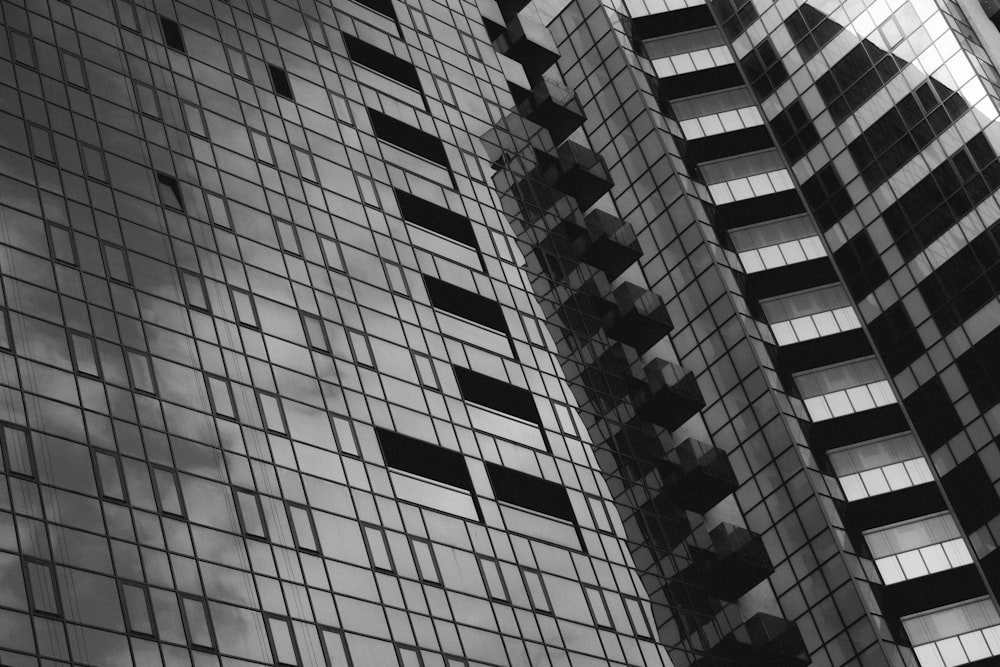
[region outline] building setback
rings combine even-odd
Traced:
[[[1000,665],[998,452],[1000,375],[1000,199],[996,3],[967,0],[625,0],[31,0],[0,0],[0,612],[0,664],[162,667],[595,665],[755,667]]]

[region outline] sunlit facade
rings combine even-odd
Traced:
[[[1000,161],[1000,35],[992,22],[1000,5],[972,0],[475,0],[0,0],[0,665],[406,667],[556,666],[743,667],[988,665],[1000,660],[1000,497],[997,493],[1000,379]]]

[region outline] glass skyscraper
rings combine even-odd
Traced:
[[[1000,664],[1000,449],[1000,198],[999,4],[986,0],[252,0],[0,0],[0,665],[120,667],[630,665],[648,667],[946,666]]]

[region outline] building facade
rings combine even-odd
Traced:
[[[644,666],[985,665],[1000,661],[998,425],[1000,206],[996,6],[971,0],[626,0],[87,0],[0,0],[0,640],[0,664],[124,666],[640,665]]]

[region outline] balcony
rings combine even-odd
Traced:
[[[559,144],[584,123],[585,116],[574,93],[554,80],[543,75],[518,102],[518,109],[521,114],[548,130],[555,144]]]
[[[752,617],[732,632],[721,639],[710,651],[710,655],[692,664],[692,667],[714,667],[720,664],[733,664],[742,667],[804,667],[810,663],[804,642],[797,626],[793,623],[783,618],[760,612]]]
[[[626,282],[614,290],[614,297],[617,307],[608,317],[606,328],[607,335],[615,340],[630,346],[642,354],[669,333],[673,326],[664,304],[659,296],[639,286]]]
[[[589,209],[599,199],[612,188],[613,182],[602,158],[594,151],[573,141],[566,141],[557,148],[561,171],[556,187],[577,200],[581,210]]]
[[[655,424],[674,431],[696,414],[704,407],[705,403],[693,374],[680,367],[661,359],[655,359],[645,366],[646,384],[632,396],[639,416]]]
[[[636,480],[643,477],[656,468],[665,455],[664,443],[652,425],[640,419],[634,419],[604,441],[603,446],[611,451],[623,476],[631,480]]]
[[[585,386],[590,396],[606,405],[606,409],[610,409],[614,403],[618,403],[633,392],[641,382],[631,374],[631,364],[633,355],[629,355],[622,345],[616,344],[609,348],[598,358],[594,364],[586,367],[582,375]]]
[[[566,300],[556,311],[565,326],[579,336],[585,338],[590,338],[599,331],[607,314],[614,308],[614,304],[605,297],[610,291],[610,287],[599,273],[587,281]]]
[[[745,528],[725,523],[721,523],[709,532],[714,550],[691,547],[691,553],[695,561],[681,574],[685,579],[699,583],[718,599],[732,602],[737,600],[770,575],[774,570],[761,537]]]
[[[559,59],[558,50],[548,29],[529,13],[523,12],[508,18],[505,33],[494,40],[494,48],[500,53],[518,62],[523,66],[529,81],[535,81]]]
[[[738,488],[738,482],[725,452],[717,448],[689,437],[675,447],[660,465],[660,470],[664,480],[665,490],[674,502],[691,511],[701,514],[705,513]]]
[[[681,544],[691,531],[690,519],[684,510],[671,502],[665,496],[657,495],[639,507],[639,513],[641,517],[640,526],[647,539],[649,546],[664,554],[668,553]]]
[[[638,260],[641,255],[641,250],[631,226],[621,219],[599,210],[594,210],[587,214],[584,220],[586,228],[586,238],[582,239],[581,260],[588,264],[605,272],[611,280],[615,279],[630,266]]]

